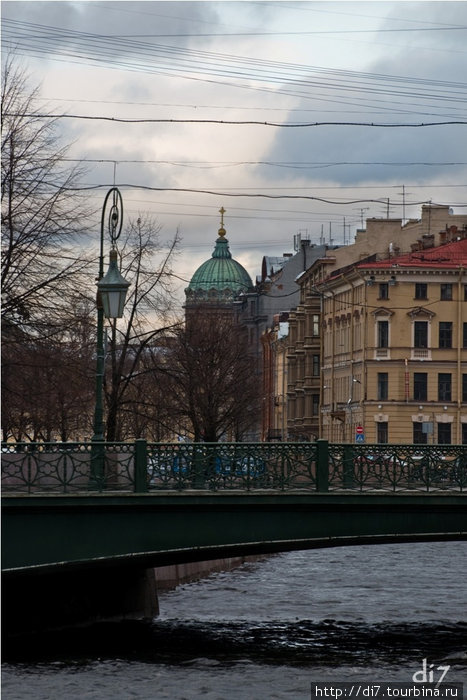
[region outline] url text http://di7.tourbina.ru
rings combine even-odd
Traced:
[[[371,682],[366,681],[338,682],[311,682],[311,700],[320,700],[325,697],[337,700],[384,700],[406,698],[417,700],[422,700],[426,698],[438,698],[444,700],[449,700],[453,697],[457,700],[464,700],[463,683],[458,682],[450,683],[447,677],[450,668],[449,664],[436,666],[424,658],[420,669],[414,672],[410,682],[381,682],[377,681]]]

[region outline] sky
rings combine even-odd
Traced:
[[[68,155],[87,166],[82,182],[97,210],[112,185],[121,189],[126,217],[153,216],[162,228],[161,237],[170,240],[178,228],[182,241],[176,268],[180,277],[180,295],[198,266],[211,255],[220,225],[220,208],[225,207],[224,223],[233,256],[246,267],[253,280],[260,274],[262,257],[292,252],[297,234],[317,243],[349,244],[367,217],[419,218],[422,203],[448,204],[456,214],[467,212],[467,2],[308,2],[304,1],[180,2],[89,0],[85,2],[2,2],[2,55],[15,51],[30,74],[33,85],[40,84],[43,109],[64,116],[59,122],[62,139],[73,144]]]

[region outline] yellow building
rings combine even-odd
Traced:
[[[364,230],[358,231],[354,244],[328,250],[299,277],[300,303],[289,315],[287,420],[290,437],[311,440],[321,437],[337,442],[466,442],[466,375],[467,329],[465,286],[466,258],[462,250],[443,261],[450,251],[446,244],[467,238],[467,215],[455,215],[447,205],[423,205],[420,219],[403,222],[399,219],[368,219]],[[421,347],[425,330],[427,348]],[[451,292],[452,298],[440,297]]]
[[[314,280],[313,287],[321,295],[321,436],[335,442],[400,443],[467,443],[467,226],[460,229],[455,226],[427,235],[411,245],[411,252],[378,260],[373,256],[327,273],[320,268],[321,281]]]
[[[274,440],[287,441],[289,437],[287,418],[287,388],[288,376],[287,353],[288,345],[289,313],[275,314],[273,318],[273,327],[263,332],[261,337],[263,366],[262,370],[263,388],[262,433],[260,438],[264,441]]]

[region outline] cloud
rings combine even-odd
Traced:
[[[259,272],[263,255],[280,255],[291,248],[294,233],[306,229],[314,242],[332,225],[334,239],[342,241],[343,216],[354,232],[362,216],[385,215],[385,200],[391,198],[391,214],[401,215],[401,184],[407,183],[407,201],[465,202],[466,167],[417,164],[466,161],[466,126],[389,129],[343,126],[299,128],[189,123],[189,119],[252,120],[276,122],[331,121],[438,121],[465,115],[466,32],[438,30],[465,23],[465,5],[447,2],[317,3],[203,2],[95,2],[4,2],[2,6],[3,40],[11,30],[8,20],[25,21],[21,48],[36,76],[43,81],[43,93],[53,111],[92,116],[186,120],[182,123],[122,124],[101,121],[63,120],[60,125],[65,139],[72,141],[72,157],[103,161],[89,164],[84,185],[113,185],[122,186],[126,214],[134,217],[145,210],[157,217],[167,238],[180,225],[183,239],[179,273],[189,279],[196,268],[211,255],[219,225],[219,207],[227,208],[226,225],[232,253],[247,268],[253,279]],[[189,190],[273,195],[314,196],[320,199],[269,199],[200,194]],[[34,24],[50,27],[50,40],[39,43]],[[98,209],[106,189],[88,192]],[[407,206],[407,215],[419,216],[420,205]],[[342,201],[380,199],[346,205]],[[180,188],[183,192],[143,188]]]

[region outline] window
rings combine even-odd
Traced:
[[[423,422],[413,422],[413,444],[427,444],[428,440],[427,441],[428,436],[427,432],[423,431]]]
[[[315,416],[319,414],[319,394],[313,394],[312,397],[312,415]]]
[[[462,374],[462,402],[467,402],[467,374]]]
[[[426,299],[427,297],[427,283],[415,283],[415,299]]]
[[[462,427],[462,444],[467,444],[467,424],[463,422]]]
[[[427,401],[427,373],[422,373],[414,372],[414,378],[413,399],[416,401]]]
[[[379,298],[385,300],[389,299],[389,290],[388,283],[384,282],[379,284]]]
[[[378,345],[376,346],[379,348],[387,348],[389,344],[389,321],[378,321],[377,332],[378,332],[377,341]]]
[[[464,301],[467,301],[467,284],[465,284],[464,287]]]
[[[438,444],[451,444],[451,423],[438,423]]]
[[[463,347],[466,348],[467,348],[467,324],[465,321],[463,324]]]
[[[427,348],[428,344],[428,322],[424,321],[414,321],[414,348]]]
[[[377,424],[376,422],[377,430],[377,443],[388,443],[388,423],[386,422],[378,422]]]
[[[313,376],[319,376],[320,372],[320,356],[316,354],[312,356],[312,372]]]
[[[377,376],[377,396],[378,400],[388,400],[388,372],[379,372]]]
[[[319,314],[313,314],[312,317],[312,335],[314,336],[318,336],[320,335],[319,318]]]
[[[440,300],[444,300],[451,301],[452,299],[452,286],[454,286],[450,283],[442,283],[440,286]]]
[[[438,401],[451,401],[451,373],[438,373]]]
[[[439,348],[452,348],[452,322],[439,322]]]

